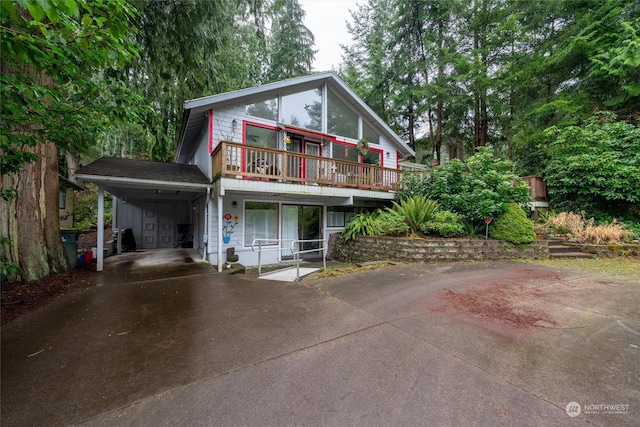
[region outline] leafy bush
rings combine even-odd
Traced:
[[[489,227],[489,236],[494,239],[502,240],[511,242],[515,244],[524,244],[533,242],[536,236],[533,227],[533,223],[527,218],[523,209],[517,203],[508,203],[506,211],[497,217]]]
[[[410,230],[410,228],[405,221],[404,217],[392,211],[385,211],[387,212],[382,212],[376,217],[376,221],[381,233],[381,234],[393,236],[404,236],[408,234]]]
[[[419,232],[422,224],[431,221],[438,207],[438,203],[423,196],[415,195],[402,200],[398,203],[393,201],[393,208],[387,208],[387,211],[403,217],[411,232],[415,234]]]
[[[421,229],[422,232],[428,235],[435,235],[445,237],[461,236],[465,234],[463,226],[460,220],[460,215],[454,213],[449,211],[438,211],[433,215],[433,220],[422,224]]]
[[[433,168],[430,174],[419,175],[409,174],[403,181],[403,189],[398,192],[397,199],[403,200],[415,195],[420,195],[437,201],[441,208],[460,214],[466,221],[477,222],[486,218],[493,218],[506,210],[506,204],[512,201],[521,204],[530,201],[528,185],[513,173],[511,162],[498,159],[490,149],[481,147],[478,152],[464,163],[454,159],[440,166]]]
[[[366,235],[364,236],[380,234],[381,232],[377,218],[380,212],[371,212],[367,213],[361,213],[354,215],[342,233],[342,238],[346,241],[353,239],[360,235]]]
[[[640,128],[624,121],[618,121],[613,113],[601,111],[595,114],[584,126],[551,127],[545,131],[548,160],[546,164],[545,175],[550,200],[553,205],[562,209],[587,211],[588,215],[601,219],[601,212],[617,218],[635,211],[635,222],[640,220],[637,206],[640,201]]]

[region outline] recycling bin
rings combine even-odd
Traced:
[[[72,268],[77,265],[77,250],[78,238],[81,233],[80,230],[67,229],[65,230],[61,230],[61,236],[66,255]]]

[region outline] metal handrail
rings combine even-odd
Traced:
[[[253,239],[251,247],[253,252],[258,252],[258,277],[261,276],[261,253],[264,251],[276,251],[291,250],[286,247],[281,247],[281,242],[295,241],[293,239]],[[264,242],[273,242],[269,248],[263,249],[262,244]],[[256,250],[256,243],[258,246],[258,250]],[[277,246],[275,245],[277,242]]]
[[[294,259],[296,264],[296,280],[299,280],[300,273],[299,272],[299,268],[300,258],[299,254],[305,253],[318,252],[322,252],[323,263],[323,267],[326,271],[326,253],[324,244],[326,240],[322,239],[310,239],[308,240],[296,240],[292,242],[291,246],[291,250],[294,255]],[[322,242],[319,248],[315,249],[310,249],[301,251],[297,249],[299,243],[312,243],[315,242]]]
[[[318,252],[322,252],[323,261],[323,265],[326,270],[326,258],[325,245],[326,241],[323,239],[311,239],[307,240],[291,239],[253,239],[251,247],[253,252],[258,252],[258,277],[262,276],[261,271],[262,264],[261,259],[261,253],[271,251],[291,251],[294,257],[294,262],[296,265],[296,280],[299,280],[299,272],[300,254],[305,253]],[[315,242],[322,242],[321,248],[300,251],[298,248],[300,243],[312,243]],[[291,242],[291,247],[282,247],[281,242]],[[262,245],[264,241],[270,246],[264,249]]]

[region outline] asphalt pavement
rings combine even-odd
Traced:
[[[557,270],[517,261],[393,265],[380,269],[322,279],[312,275],[293,283],[257,279],[254,275],[217,273],[213,268],[174,251],[178,258],[154,264],[145,254],[118,257],[107,261],[104,272],[47,306],[23,316],[1,328],[1,422],[3,426],[91,425],[342,426],[490,426],[637,425],[640,418],[640,282],[568,270]]]

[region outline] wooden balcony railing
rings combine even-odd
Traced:
[[[212,153],[212,167],[214,180],[220,177],[239,177],[250,179],[290,183],[310,184],[384,191],[396,190],[400,187],[403,171],[366,164],[356,163],[324,157],[314,156],[293,152],[270,149],[229,142],[221,142]]]

